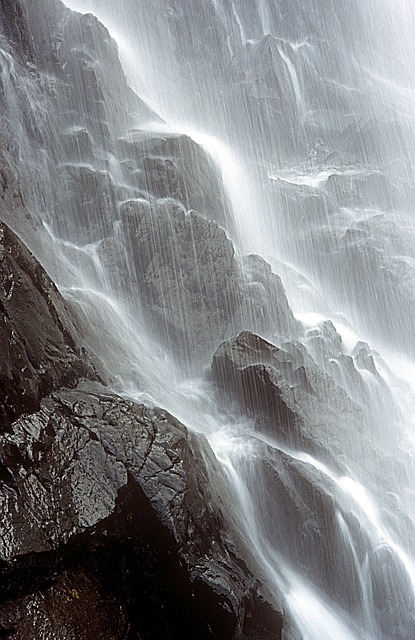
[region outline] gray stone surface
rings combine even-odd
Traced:
[[[343,451],[345,437],[352,433],[362,417],[361,409],[321,366],[316,363],[301,342],[285,342],[279,348],[247,330],[237,337],[223,343],[215,353],[212,364],[212,373],[228,402],[236,403],[256,419],[257,428],[281,443],[312,452],[318,451],[326,457],[334,458],[335,454]]]
[[[0,423],[2,428],[7,427],[10,421],[19,414],[38,408],[40,399],[53,389],[63,385],[73,385],[82,376],[93,376],[93,370],[82,358],[74,324],[67,311],[63,299],[46,273],[25,246],[5,224],[0,222],[0,340],[2,347],[0,353]]]
[[[111,395],[78,389],[59,392],[44,400],[39,412],[15,420],[12,432],[3,434],[0,441],[2,518],[0,536],[0,571],[6,602],[0,605],[0,620],[4,629],[13,626],[13,617],[32,604],[30,615],[38,639],[48,638],[60,618],[57,607],[67,605],[68,579],[74,581],[73,591],[85,591],[91,601],[90,613],[102,606],[102,591],[126,606],[131,624],[143,629],[144,637],[159,637],[154,630],[165,624],[163,637],[172,638],[192,627],[200,638],[279,638],[282,621],[260,595],[259,586],[236,551],[239,536],[231,525],[224,494],[218,495],[221,487],[211,483],[212,474],[220,485],[221,472],[205,440],[192,434],[165,411],[147,408]],[[101,561],[120,572],[117,544],[135,568],[129,587],[123,591],[115,575],[110,578],[101,566]],[[131,601],[137,603],[141,598],[149,610],[131,613]],[[80,611],[74,610],[68,622],[70,629],[79,624]],[[21,638],[25,623],[22,617],[12,638]],[[255,636],[246,634],[259,610]],[[39,586],[44,594],[41,601],[36,593]],[[94,623],[87,627],[92,638]],[[122,610],[114,622],[123,620]],[[178,603],[176,591],[184,600]],[[86,576],[82,583],[81,567]],[[64,577],[69,570],[72,578]]]
[[[241,274],[232,243],[220,226],[194,211],[188,211],[176,201],[168,200],[151,205],[147,200],[125,202],[121,209],[124,232],[134,268],[137,286],[149,305],[154,318],[164,333],[164,339],[174,348],[174,343],[178,340],[178,349],[185,349],[185,354],[202,355],[210,354],[224,336],[229,322],[242,301],[242,283]]]

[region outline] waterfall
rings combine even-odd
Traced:
[[[121,0],[115,10],[110,0],[64,0],[67,8],[85,15],[79,24],[68,10],[56,55],[67,74],[54,83],[51,70],[42,77],[50,82],[44,98],[32,91],[0,40],[1,78],[15,163],[25,168],[20,179],[37,228],[26,236],[78,317],[89,347],[101,365],[103,378],[111,389],[129,399],[163,407],[197,433],[205,434],[226,476],[242,538],[254,555],[259,576],[288,620],[287,640],[409,640],[415,636],[415,431],[415,274],[414,175],[415,90],[412,79],[415,14],[409,1],[350,0],[339,7],[326,1],[220,0],[139,3]],[[269,390],[277,388],[285,416],[268,406]],[[83,31],[100,35],[105,47],[83,39]],[[34,136],[32,129],[24,110],[39,124]],[[254,346],[242,331],[260,335]],[[125,72],[129,90],[121,83]]]

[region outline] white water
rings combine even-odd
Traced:
[[[234,60],[227,59],[218,78],[212,51],[201,61],[190,61],[183,75],[174,50],[164,50],[162,42],[180,44],[162,4],[144,8],[124,0],[115,12],[108,1],[67,2],[72,9],[95,12],[119,43],[119,52],[131,84],[167,122],[165,130],[186,134],[203,147],[219,167],[232,206],[237,254],[254,252],[267,258],[276,272],[285,261],[283,277],[292,309],[303,324],[302,342],[306,345],[313,330],[323,336],[322,323],[329,318],[342,339],[341,354],[312,353],[322,367],[331,375],[333,362],[339,369],[338,378],[351,398],[364,403],[363,422],[356,421],[348,432],[335,422],[329,435],[343,448],[339,459],[321,460],[305,451],[289,451],[275,438],[256,434],[252,422],[218,408],[215,393],[202,371],[189,379],[174,353],[159,345],[150,320],[132,288],[126,295],[113,284],[103,237],[88,241],[61,239],[48,223],[44,224],[60,264],[54,273],[66,298],[80,311],[89,339],[114,390],[134,399],[164,406],[193,430],[206,434],[229,479],[242,532],[278,605],[282,600],[295,635],[304,640],[412,640],[414,631],[415,561],[412,543],[415,519],[414,470],[415,366],[410,348],[413,305],[409,288],[392,297],[401,284],[399,256],[411,267],[410,242],[414,229],[404,192],[413,179],[413,90],[402,86],[402,71],[409,61],[399,59],[399,70],[390,61],[386,77],[379,76],[376,61],[385,55],[386,42],[371,46],[357,32],[366,29],[366,40],[372,40],[369,26],[390,38],[393,51],[402,52],[396,41],[402,21],[413,19],[412,7],[402,0],[398,9],[375,2],[363,2],[365,11],[341,31],[332,8],[310,18],[314,33],[308,33],[308,8],[321,9],[315,1],[303,9],[296,4],[281,17],[272,2],[249,3],[212,0],[200,21],[197,10],[188,16],[192,30],[178,33],[190,49],[197,36],[203,44],[206,25],[215,15],[227,28],[226,49],[232,57],[242,50],[247,55],[268,33],[292,45],[292,60],[280,47],[279,54],[292,85],[271,86],[261,103],[261,87],[256,85],[257,63],[243,81],[250,87],[243,101],[228,70]],[[358,362],[352,351],[360,339],[382,354],[375,357],[378,377]],[[343,356],[353,358],[364,392],[353,386]],[[107,173],[118,187],[125,188],[118,162],[111,157]],[[398,124],[404,126],[404,144],[398,148],[390,122],[390,106]],[[336,559],[325,554],[336,537],[345,545]],[[378,15],[390,24],[375,27],[365,13]],[[303,495],[295,483],[303,471],[307,488]],[[280,79],[281,68],[273,58],[274,84]],[[294,155],[290,141],[298,132],[302,134]],[[366,242],[350,257],[357,235]],[[392,226],[398,211],[407,226]],[[350,43],[350,50],[336,50],[337,41]],[[132,192],[123,201],[140,201],[141,195]],[[254,106],[266,111],[258,125]],[[307,530],[321,529],[319,544]],[[17,128],[18,143],[24,149],[24,132]],[[342,254],[343,239],[350,230],[353,234]],[[281,537],[291,517],[294,521],[288,536]],[[364,104],[356,106],[355,94],[366,96]],[[304,521],[299,526],[294,514],[304,511]],[[291,90],[296,103],[283,103]],[[313,500],[327,507],[327,513],[319,511]],[[125,248],[120,231],[117,252]],[[368,179],[380,177],[386,181],[373,184]],[[6,67],[14,62],[5,51]],[[330,572],[335,584],[324,584]],[[404,30],[409,45],[414,34]],[[295,28],[296,11],[303,19]],[[272,104],[274,111],[268,113],[264,104]],[[163,128],[147,126],[154,134]],[[378,100],[388,90],[384,103]]]
[[[218,459],[223,463],[234,491],[246,537],[256,550],[256,555],[271,586],[275,583],[277,596],[282,582],[287,609],[291,613],[294,626],[304,640],[342,640],[387,638],[372,600],[372,587],[368,558],[379,545],[386,545],[403,567],[414,591],[413,560],[399,539],[399,532],[405,539],[405,531],[390,533],[380,514],[383,505],[376,505],[360,481],[350,476],[339,477],[317,460],[312,460],[307,453],[297,457],[312,465],[330,481],[338,515],[339,529],[343,531],[352,547],[361,591],[361,613],[346,612],[310,583],[310,577],[301,576],[300,569],[282,557],[278,550],[278,539],[273,547],[257,513],[253,479],[256,475],[256,458],[261,465],[261,456],[254,443],[247,443],[246,427],[235,427],[228,417],[219,413],[210,399],[210,391],[202,381],[196,381],[164,386],[163,379],[171,381],[172,374],[159,369],[156,375],[159,385],[152,379],[142,383],[154,402],[161,403],[191,427],[207,434]],[[246,162],[242,157],[239,163],[236,154],[216,134],[201,130],[197,112],[183,125],[177,124],[182,118],[182,106],[175,115],[175,97],[169,113],[164,106],[163,114],[172,128],[188,134],[208,151],[220,165],[225,184],[233,206],[240,251],[255,251],[272,259],[270,238],[264,238],[268,213],[258,209],[255,199],[258,187],[242,169]],[[365,173],[368,168],[323,166],[316,163],[303,172],[281,167],[271,177],[299,186],[303,185],[317,190],[325,187],[330,176],[350,177]],[[292,80],[298,109],[304,114],[305,110],[298,74],[286,54],[280,53]],[[346,525],[349,509],[354,512],[364,530],[368,547],[363,554],[351,528]],[[151,100],[152,90],[154,95],[154,106],[160,105],[161,86],[141,68],[140,76],[148,91],[146,98]],[[336,326],[350,354],[359,333],[359,328],[353,330],[347,321]],[[122,377],[120,388],[127,394],[140,399],[144,393],[136,389],[121,364]],[[302,315],[309,327],[328,316],[319,314],[319,308],[309,307]],[[266,5],[261,3],[260,16],[265,33],[271,32],[271,19]],[[404,428],[412,423],[413,400],[408,402],[403,419]],[[348,312],[346,306],[333,300],[333,320],[340,310],[347,320]],[[276,519],[286,517],[279,510],[278,498],[268,504]],[[246,37],[242,19],[232,4],[242,42]],[[383,341],[382,335],[371,335],[366,327],[364,338],[372,341],[378,347]],[[402,393],[402,386],[393,377],[387,381],[390,388],[395,383],[395,392]],[[395,632],[405,639],[405,623],[402,619]],[[132,57],[123,37],[121,55]],[[296,309],[295,293],[287,281],[291,302]],[[225,15],[216,1],[214,10],[223,20]],[[365,480],[365,472],[357,468],[352,473]],[[268,196],[257,194],[262,209]],[[384,430],[394,418],[392,412],[385,419]],[[365,371],[362,379],[367,379],[367,394],[373,393]],[[143,345],[139,345],[137,357],[143,358]],[[409,376],[412,394],[415,390],[414,379]],[[167,96],[171,91],[167,77],[165,77]],[[99,17],[98,3],[91,4]],[[146,347],[149,358],[154,346]],[[399,583],[395,595],[401,597],[400,591]],[[320,278],[318,289],[325,288]],[[132,85],[139,86],[131,76]],[[258,157],[258,150],[253,149],[254,156]],[[176,370],[175,379],[181,379]],[[397,438],[394,429],[391,437]],[[410,519],[415,514],[407,512]],[[408,102],[405,94],[405,109]],[[131,61],[127,69],[131,72]],[[378,170],[374,165],[372,173]]]

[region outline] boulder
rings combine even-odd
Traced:
[[[354,431],[356,425],[362,421],[361,409],[333,379],[318,365],[300,342],[285,342],[279,347],[248,331],[243,331],[239,336],[221,344],[214,355],[212,363],[212,374],[226,402],[236,404],[256,420],[257,429],[282,444],[314,452],[318,451],[326,458],[332,459],[343,452],[344,438]]]
[[[0,623],[10,639],[23,638],[29,620],[37,639],[56,638],[124,638],[128,627],[132,638],[175,638],[179,637],[279,639],[283,620],[268,604],[258,583],[248,569],[249,553],[235,551],[242,548],[230,516],[232,512],[221,471],[205,439],[190,432],[167,412],[135,404],[97,389],[82,388],[58,392],[44,400],[38,413],[16,419],[11,432],[0,437],[2,519],[0,541],[0,569],[2,589],[0,612]],[[62,636],[62,622],[69,635]]]
[[[350,504],[343,510],[344,496],[334,480],[326,475],[324,465],[319,465],[316,458],[287,453],[277,447],[266,444],[253,435],[246,435],[245,444],[251,444],[255,454],[254,459],[244,461],[249,470],[245,480],[251,495],[255,495],[252,517],[258,528],[258,540],[271,559],[275,553],[279,560],[279,569],[283,576],[285,567],[297,573],[298,579],[304,584],[330,590],[331,597],[345,610],[353,613],[359,605],[361,595],[359,584],[359,569],[355,562],[354,552],[345,542],[345,535],[350,535],[354,540],[356,553],[364,555],[370,544],[369,537],[359,521],[359,516]],[[256,489],[262,487],[261,493]]]
[[[184,361],[190,353],[198,359],[209,357],[223,338],[233,315],[242,301],[242,287],[240,271],[232,242],[219,225],[194,211],[188,211],[176,201],[171,199],[154,202],[142,199],[135,199],[124,203],[121,208],[121,215],[130,261],[134,266],[136,284],[149,309],[154,324],[159,327],[163,339]]]
[[[281,278],[272,270],[271,265],[260,256],[255,254],[251,254],[242,257],[243,280],[243,294],[241,304],[234,314],[225,336],[230,338],[240,332],[248,329],[253,332],[272,338],[276,336],[280,339],[292,338],[298,334],[298,323],[295,319],[287,298]]]
[[[187,210],[193,209],[231,229],[232,223],[231,216],[220,173],[214,161],[205,150],[187,135],[172,133],[161,133],[142,131],[131,129],[124,134],[117,143],[119,157],[125,169],[125,178],[156,198],[173,198],[181,202]]]

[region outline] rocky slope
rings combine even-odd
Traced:
[[[0,339],[2,347],[0,353],[0,423],[3,430],[20,414],[38,409],[40,400],[53,389],[62,386],[74,385],[83,376],[94,376],[92,368],[81,356],[81,349],[76,340],[76,330],[65,306],[63,299],[44,270],[24,245],[5,223],[0,222]]]
[[[52,248],[44,217],[52,230],[70,240],[99,240],[102,262],[113,275],[113,287],[126,283],[124,295],[144,296],[154,318],[165,300],[165,287],[171,283],[161,260],[169,257],[162,225],[175,225],[181,254],[184,310],[195,328],[201,321],[196,315],[202,288],[213,315],[213,302],[219,306],[218,333],[223,336],[232,312],[216,301],[221,272],[209,283],[212,272],[230,269],[235,275],[235,308],[240,302],[241,276],[230,240],[212,217],[223,222],[228,214],[218,175],[206,154],[186,136],[141,134],[127,128],[159,119],[126,84],[113,40],[94,17],[74,15],[59,2],[29,3],[15,1],[0,5],[2,21],[1,132],[0,231],[0,401],[0,499],[2,506],[0,545],[0,636],[12,639],[89,638],[280,638],[283,617],[272,609],[252,571],[256,565],[238,535],[225,481],[205,439],[192,434],[168,413],[128,402],[98,386],[98,376],[89,358],[87,340],[50,277],[10,226],[25,238],[51,271],[66,280],[59,253]],[[198,235],[203,259],[218,238],[224,264],[213,261],[206,266],[206,275],[192,283],[196,258],[185,256],[189,233]],[[161,333],[167,321],[170,340],[174,326],[185,345],[190,343],[184,332],[172,287],[171,315],[158,313]],[[124,224],[125,247],[132,257],[135,275],[120,260],[114,228]],[[148,238],[150,226],[140,216],[140,207],[150,211],[152,228],[161,227],[156,240]],[[200,330],[190,342],[207,340]],[[111,162],[120,168],[115,181]]]
[[[281,620],[261,596],[259,587],[241,558],[227,513],[226,490],[221,492],[221,475],[205,440],[190,434],[187,429],[166,412],[134,404],[100,391],[59,391],[43,401],[40,411],[14,421],[12,431],[1,437],[2,485],[1,564],[2,598],[0,621],[4,633],[11,638],[25,638],[29,628],[40,638],[109,638],[171,638],[196,636],[202,638],[278,638]],[[216,476],[216,489],[212,488],[210,472]]]
[[[253,563],[237,534],[224,478],[205,439],[193,435],[167,412],[131,403],[92,385],[96,374],[79,354],[83,351],[63,299],[41,266],[5,223],[1,223],[1,315],[0,332],[2,343],[1,377],[0,496],[2,515],[0,538],[0,570],[1,578],[0,629],[4,637],[23,640],[33,634],[38,638],[174,638],[192,635],[202,638],[279,638],[282,625],[281,615],[273,611],[244,560]],[[75,383],[83,378],[82,389],[49,392]]]

